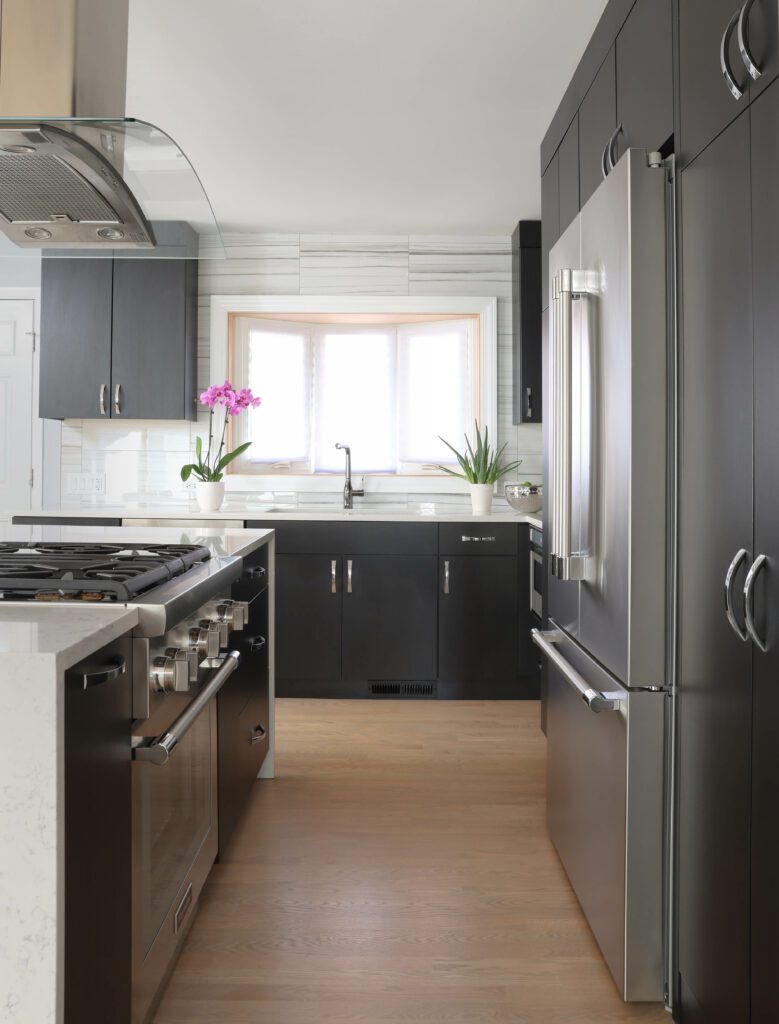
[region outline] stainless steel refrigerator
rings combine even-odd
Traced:
[[[584,912],[621,993],[625,1000],[663,1000],[664,950],[664,745],[668,674],[667,640],[669,459],[668,394],[670,282],[669,175],[658,155],[630,149],[610,172],[549,255],[550,327],[545,355],[547,506],[544,536],[547,544],[547,628],[533,634],[547,661],[548,829]]]

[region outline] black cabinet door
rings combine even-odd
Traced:
[[[616,127],[616,80],[615,49],[613,45],[582,102],[579,112],[579,136],[580,204],[582,208],[603,179],[602,160],[604,151],[612,136]]]
[[[580,205],[579,182],[579,124],[578,115],[574,118],[565,135],[558,151],[559,169],[559,234],[563,233],[568,226],[579,213]]]
[[[617,157],[632,147],[658,151],[673,133],[673,87],[672,0],[638,0],[618,36],[616,44],[617,90],[617,123],[623,127],[615,148]]]
[[[39,413],[41,417],[55,419],[108,417],[110,413],[112,294],[113,262],[105,259],[44,258],[41,263],[41,328]]]
[[[512,236],[512,358],[513,382],[512,419],[514,423],[542,422],[541,314],[542,300],[540,229],[540,221],[520,221]]]
[[[113,330],[111,414],[132,418],[163,419],[192,419],[195,415],[194,393],[195,385],[194,331],[195,321],[193,304],[196,263],[190,260],[119,259],[114,262]]]
[[[755,98],[779,75],[779,5],[772,0],[755,0],[745,19],[745,36],[749,55],[761,73],[757,80],[750,80],[750,100]]]
[[[283,681],[335,682],[341,679],[341,620],[340,555],[278,554],[276,560],[276,677],[280,684],[279,693],[284,696]]]
[[[345,681],[380,680],[435,680],[437,672],[436,627],[437,605],[435,556],[377,555],[346,555],[343,560],[343,677]]]
[[[560,236],[559,174],[559,150],[553,158],[543,175],[541,184],[542,196],[542,309],[548,308],[550,299],[549,293],[548,260],[550,250],[554,245]]]
[[[444,682],[479,682],[516,680],[518,672],[518,574],[516,556],[456,555],[439,558],[439,678]]]
[[[727,624],[723,603],[723,586],[728,567],[739,549],[752,550],[752,486],[753,364],[751,279],[749,117],[747,112],[723,134],[682,173],[683,356],[680,571],[679,784],[679,952],[683,1020],[688,1024],[745,1024],[749,1014],[749,873],[751,694],[752,650]],[[734,586],[736,615],[743,626],[743,566]],[[739,497],[729,501],[722,491]]]
[[[737,6],[730,0],[679,0],[679,78],[680,144],[677,148],[683,164],[689,162],[744,109],[748,101],[747,93],[737,101],[728,89],[721,70],[720,49],[722,39]],[[749,77],[739,54],[736,35],[733,30],[726,52],[736,83],[748,92]]]
[[[755,602],[757,629],[769,648],[766,652],[754,649],[753,702],[752,933],[752,1024],[772,1024],[779,1019],[779,928],[779,872],[779,685],[779,490],[776,448],[779,432],[779,288],[779,208],[776,193],[779,172],[779,82],[757,99],[751,108],[752,138],[753,278],[755,358],[755,407],[754,556],[765,554],[768,560],[756,583]]]

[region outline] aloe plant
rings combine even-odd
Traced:
[[[470,484],[493,484],[502,476],[514,470],[520,465],[522,460],[504,463],[500,462],[508,444],[504,444],[499,448],[491,448],[488,436],[488,427],[485,426],[483,438],[477,421],[475,424],[475,435],[476,441],[475,450],[467,436],[465,436],[466,450],[461,454],[449,442],[439,435],[440,440],[454,453],[461,468],[462,473],[442,465],[437,467],[447,474],[465,480]]]

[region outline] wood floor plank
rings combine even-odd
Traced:
[[[278,700],[277,705],[277,780],[257,782],[248,808],[223,862],[215,866],[202,896],[199,911],[155,1019],[155,1024],[576,1024],[665,1024],[669,1019],[660,1006],[622,1003],[547,835],[545,821],[545,747],[535,702],[338,701]]]

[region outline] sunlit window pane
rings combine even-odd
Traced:
[[[337,441],[352,446],[352,467],[355,472],[396,471],[396,412],[395,391],[396,331],[360,329],[322,328],[315,336],[315,382],[315,468],[319,471],[337,471],[343,469],[344,454],[334,448]]]
[[[403,463],[438,464],[450,465],[455,462],[453,454],[439,439],[439,434],[458,447],[470,424],[471,412],[470,402],[468,326],[464,323],[402,328],[399,333],[399,461]]]
[[[254,393],[261,396],[263,402],[257,409],[249,410],[248,436],[253,442],[246,456],[253,462],[299,462],[308,460],[310,443],[311,367],[310,343],[306,333],[281,332],[264,328],[248,331],[248,385]]]

